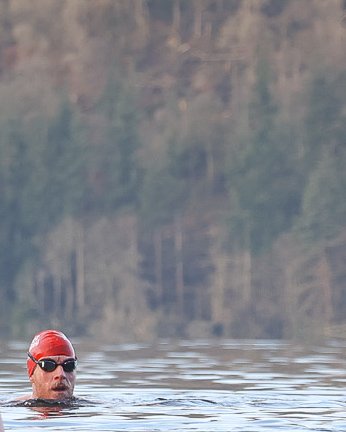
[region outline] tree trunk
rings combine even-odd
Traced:
[[[211,290],[211,319],[214,324],[225,324],[225,282],[227,278],[227,274],[228,258],[222,250],[221,246],[223,237],[222,231],[216,226],[210,228],[210,235],[212,239],[211,258],[211,265],[215,268],[213,278]]]
[[[73,321],[72,320],[74,316],[74,291],[73,284],[72,286],[70,279],[69,281],[65,281],[65,307],[64,316],[67,322]]]
[[[8,67],[12,66],[15,60],[15,56],[14,39],[12,33],[12,23],[10,19],[10,0],[2,0],[0,7],[0,42],[1,40],[0,49],[0,75],[5,72]]]
[[[204,7],[204,2],[201,0],[194,0],[194,14],[193,33],[193,37],[197,39],[201,37],[202,35],[202,19]]]
[[[85,258],[84,249],[84,228],[82,224],[77,224],[76,229],[76,235],[75,239],[76,253],[76,305],[78,314],[83,314],[85,306],[85,265],[84,256]]]
[[[172,22],[172,32],[174,36],[178,37],[180,32],[181,10],[180,12],[180,0],[174,0],[173,5],[173,9],[172,13],[173,17]]]
[[[323,298],[323,303],[324,317],[325,325],[329,325],[331,321],[332,315],[332,296],[331,275],[330,268],[326,249],[324,249],[323,254],[321,261],[319,265],[319,278],[321,282],[322,286]]]
[[[243,254],[242,277],[243,283],[242,298],[244,306],[245,306],[249,305],[251,301],[252,283],[252,260],[251,251],[248,249],[246,249]]]
[[[36,302],[40,313],[44,312],[45,299],[44,280],[44,272],[39,270],[36,276],[35,284],[36,288],[35,299]]]
[[[144,46],[148,39],[148,15],[145,2],[144,0],[134,0],[133,5],[134,16],[138,31],[137,30],[136,34],[138,38],[139,45]]]
[[[54,286],[56,301],[56,314],[60,319],[62,312],[62,290],[61,277],[59,276],[54,278]]]
[[[181,217],[180,215],[176,215],[175,220],[174,244],[175,252],[175,260],[176,264],[175,269],[176,287],[177,299],[178,315],[183,316],[184,312],[184,278],[183,255],[183,237]]]
[[[217,12],[218,14],[222,14],[224,9],[224,0],[217,0],[216,4],[217,8]]]
[[[207,178],[208,184],[212,191],[213,182],[214,184],[215,169],[214,158],[212,144],[211,142],[208,142],[206,148],[206,152],[207,162],[206,160],[207,166]]]
[[[154,238],[154,264],[155,272],[156,290],[156,294],[160,305],[162,305],[163,299],[163,282],[162,259],[162,232],[161,228],[155,229]]]

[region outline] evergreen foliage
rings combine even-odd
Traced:
[[[42,143],[43,149],[42,160],[42,164],[45,170],[45,175],[43,195],[41,199],[44,207],[43,215],[47,218],[47,223],[51,226],[59,221],[62,217],[75,214],[80,213],[83,208],[83,198],[85,195],[85,181],[86,147],[83,140],[82,126],[78,124],[75,114],[67,102],[63,101],[56,117],[53,122],[49,125],[46,138],[48,142]]]
[[[235,153],[231,153],[229,177],[230,196],[232,201],[231,226],[231,235],[242,248],[248,248],[255,253],[268,249],[281,233],[290,229],[299,210],[300,204],[299,166],[297,162],[295,149],[285,134],[285,125],[279,122],[278,109],[270,92],[268,69],[261,59],[258,69],[257,81],[254,89],[252,101],[250,105],[250,130],[241,139],[241,149]]]
[[[140,218],[141,222],[144,226],[153,230],[157,227],[165,224],[170,223],[174,220],[174,216],[180,212],[183,208],[184,202],[186,202],[187,192],[186,182],[178,176],[174,175],[171,170],[167,166],[153,165],[146,173],[141,191],[140,208]]]
[[[138,335],[146,318],[146,328],[156,325],[156,334],[187,335],[191,322],[205,321],[221,335],[233,336],[246,327],[252,336],[276,336],[272,323],[290,337],[295,318],[308,311],[326,310],[325,323],[333,318],[332,298],[342,298],[345,276],[341,267],[343,252],[333,248],[345,232],[346,208],[345,140],[346,132],[346,80],[342,21],[344,14],[339,0],[330,0],[330,7],[308,0],[206,1],[160,0],[83,1],[37,0],[37,8],[31,8],[24,2],[5,0],[0,5],[0,286],[2,297],[0,323],[7,332],[10,314],[16,319],[67,323],[79,330],[86,321],[91,332],[96,321],[108,316],[111,328],[113,304],[130,329],[135,315]],[[296,254],[296,241],[313,255]],[[26,295],[33,300],[26,306]],[[344,312],[340,305],[338,317]]]
[[[346,215],[344,201],[341,197],[346,196],[345,171],[344,167],[346,160],[345,145],[346,123],[344,102],[346,94],[346,75],[342,73],[336,76],[334,74],[320,75],[314,79],[310,89],[309,102],[306,125],[307,147],[304,165],[306,169],[307,183],[303,193],[303,205],[301,214],[296,228],[298,232],[311,242],[329,239],[337,236],[343,228]]]
[[[137,129],[138,114],[135,110],[133,96],[129,90],[126,82],[120,80],[116,73],[112,74],[95,110],[95,114],[99,119],[98,132],[102,137],[96,142],[91,142],[89,149],[89,169],[94,173],[95,187],[91,184],[89,209],[93,211],[111,213],[125,205],[133,205],[137,200],[140,171],[136,158],[136,153],[140,146]]]

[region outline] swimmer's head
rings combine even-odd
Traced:
[[[54,330],[46,330],[37,334],[33,339],[30,345],[29,350],[30,355],[37,360],[48,357],[53,356],[59,356],[61,355],[75,358],[75,352],[73,346],[69,340],[62,332]],[[29,356],[27,362],[27,371],[30,378],[37,365]]]

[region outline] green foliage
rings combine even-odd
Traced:
[[[61,219],[63,216],[78,213],[83,209],[83,198],[85,195],[85,179],[86,149],[82,129],[68,103],[65,100],[62,104],[57,116],[49,126],[47,132],[47,142],[43,143],[42,160],[43,167],[45,168],[45,179],[42,200],[45,209],[44,213],[50,225]]]
[[[0,229],[0,241],[1,249],[6,252],[0,255],[0,286],[7,291],[6,298],[12,301],[15,299],[14,282],[26,260],[38,255],[37,238],[46,232],[64,216],[72,213],[80,209],[84,188],[84,180],[82,175],[83,153],[79,147],[80,143],[76,138],[72,112],[64,101],[53,120],[42,113],[38,116],[34,116],[30,121],[25,121],[19,117],[14,120],[3,117],[0,138],[1,161],[0,170],[1,204],[0,211],[2,218],[2,223]]]
[[[0,286],[6,289],[8,299],[14,300],[13,282],[20,267],[25,258],[35,251],[30,240],[36,232],[38,224],[37,217],[39,213],[36,200],[40,187],[35,178],[38,166],[35,153],[37,149],[29,146],[20,124],[10,121],[1,129],[1,150],[2,160],[0,173],[1,185],[1,215],[0,242],[2,251],[0,262]]]
[[[299,231],[310,241],[335,237],[343,226],[346,218],[346,205],[345,200],[339,197],[346,197],[346,174],[345,170],[346,156],[346,149],[340,149],[336,156],[330,149],[325,149],[319,162],[311,173],[309,179],[304,195],[302,210],[302,215],[300,219]]]
[[[263,3],[263,4],[261,8],[262,13],[263,13],[269,17],[274,17],[280,15],[284,10],[287,6],[290,0],[267,0],[261,3]]]
[[[206,165],[206,153],[201,141],[196,140],[194,137],[190,137],[188,142],[177,138],[177,140],[169,146],[168,155],[171,161],[171,168],[175,175],[190,180],[203,177],[205,175]]]
[[[71,243],[70,230],[59,238],[67,269],[60,270],[58,260],[47,271],[48,281],[56,271],[54,286],[41,279],[40,289],[72,291],[77,287],[77,277],[71,276],[71,286],[64,280],[65,272],[76,273],[77,251],[83,273],[82,251],[92,227],[105,215],[118,230],[114,221],[124,208],[131,210],[131,222],[126,227],[133,235],[137,216],[141,229],[131,239],[131,254],[141,253],[149,263],[146,270],[158,298],[170,303],[179,281],[187,308],[213,304],[214,288],[208,281],[218,280],[220,303],[230,295],[235,312],[243,284],[227,280],[239,271],[250,291],[258,286],[251,273],[260,260],[233,267],[232,257],[225,256],[222,220],[229,219],[231,243],[254,254],[268,250],[281,234],[294,228],[309,241],[331,239],[345,227],[345,195],[346,77],[342,44],[331,44],[340,38],[340,31],[327,26],[335,18],[339,5],[327,9],[315,2],[308,15],[300,14],[299,1],[264,0],[256,7],[238,0],[216,1],[150,0],[86,2],[41,2],[41,8],[30,8],[23,2],[4,1],[0,2],[0,257],[1,325],[8,323],[20,333],[26,322],[37,322],[38,311],[26,302],[26,292],[34,292],[35,274],[40,269],[46,240],[64,218],[75,217],[82,230]],[[101,257],[94,268],[78,281],[86,290],[85,303],[91,317],[95,295],[94,273],[103,267]],[[124,312],[128,306],[120,298],[132,298],[132,288],[122,287],[118,308]],[[107,299],[117,289],[109,272],[109,285],[97,287],[97,294],[110,289]],[[247,87],[253,84],[253,62],[257,52],[258,59],[256,80],[250,99]],[[154,284],[160,264],[165,295]],[[94,251],[105,248],[103,230]],[[333,59],[333,70],[325,70],[326,58]],[[12,322],[8,303],[15,304]],[[331,48],[330,57],[317,55]],[[229,195],[232,209],[224,209]],[[265,285],[264,271],[257,278]],[[259,42],[256,37],[259,28],[263,30]],[[123,247],[113,243],[108,249]],[[314,69],[317,56],[319,73]]]
[[[225,142],[223,125],[220,120],[222,109],[220,102],[216,97],[210,97],[210,95],[199,95],[189,105],[187,111],[180,114],[181,117],[176,127],[169,140],[167,155],[170,168],[173,174],[186,180],[192,190],[198,183],[203,184],[214,179],[223,172],[224,162],[223,158]],[[210,165],[212,167],[214,178],[210,178]]]
[[[308,110],[306,118],[307,146],[306,156],[307,164],[307,168],[313,167],[315,163],[319,161],[321,150],[326,146],[333,146],[343,140],[345,129],[345,115],[343,111],[346,94],[346,76],[343,74],[336,76],[324,73],[319,75],[313,80],[309,90],[308,99]]]
[[[343,228],[346,215],[346,209],[343,198],[346,194],[346,178],[345,169],[346,155],[344,143],[346,132],[345,106],[344,102],[346,94],[346,75],[342,73],[338,75],[332,74],[318,75],[312,83],[309,92],[309,102],[306,123],[307,145],[305,159],[306,188],[304,190],[302,212],[296,225],[296,231],[308,241],[318,241],[332,238]]]
[[[153,229],[157,226],[166,224],[172,222],[175,216],[182,208],[186,200],[187,194],[187,190],[185,181],[174,175],[167,166],[160,167],[159,165],[154,165],[146,173],[141,193],[139,214],[141,222],[144,226]]]
[[[158,19],[163,20],[169,22],[173,21],[172,20],[172,12],[173,4],[174,0],[167,0],[163,2],[160,0],[148,0],[147,5],[148,3],[148,8],[150,15],[156,19]]]
[[[252,103],[250,107],[250,125],[253,129],[240,139],[241,149],[231,155],[229,177],[229,185],[232,204],[231,225],[231,235],[241,247],[250,248],[254,253],[269,248],[278,235],[291,227],[295,217],[299,211],[300,201],[299,167],[297,163],[297,155],[284,124],[279,130],[277,116],[277,108],[273,102],[269,89],[268,71],[261,63],[258,72],[258,78]]]
[[[92,184],[88,199],[88,207],[99,211],[113,212],[125,205],[133,204],[137,199],[138,184],[140,170],[136,158],[136,152],[140,146],[137,130],[138,116],[135,110],[133,95],[126,87],[126,83],[120,81],[116,74],[111,76],[103,96],[96,109],[96,113],[100,118],[100,139],[96,142],[91,142],[90,148],[89,163],[90,170],[94,173],[94,184]]]

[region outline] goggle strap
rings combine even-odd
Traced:
[[[30,359],[40,366],[43,371],[48,372],[53,372],[58,366],[62,366],[63,370],[68,373],[69,372],[71,372],[76,368],[77,364],[77,358],[73,359],[68,359],[66,360],[62,363],[57,363],[55,360],[51,359],[42,359],[38,360],[33,357],[29,351],[28,353],[27,353]],[[48,367],[48,369],[45,365],[45,363],[47,364],[51,364],[52,368]],[[72,368],[68,365],[72,363],[73,363],[73,367]]]

